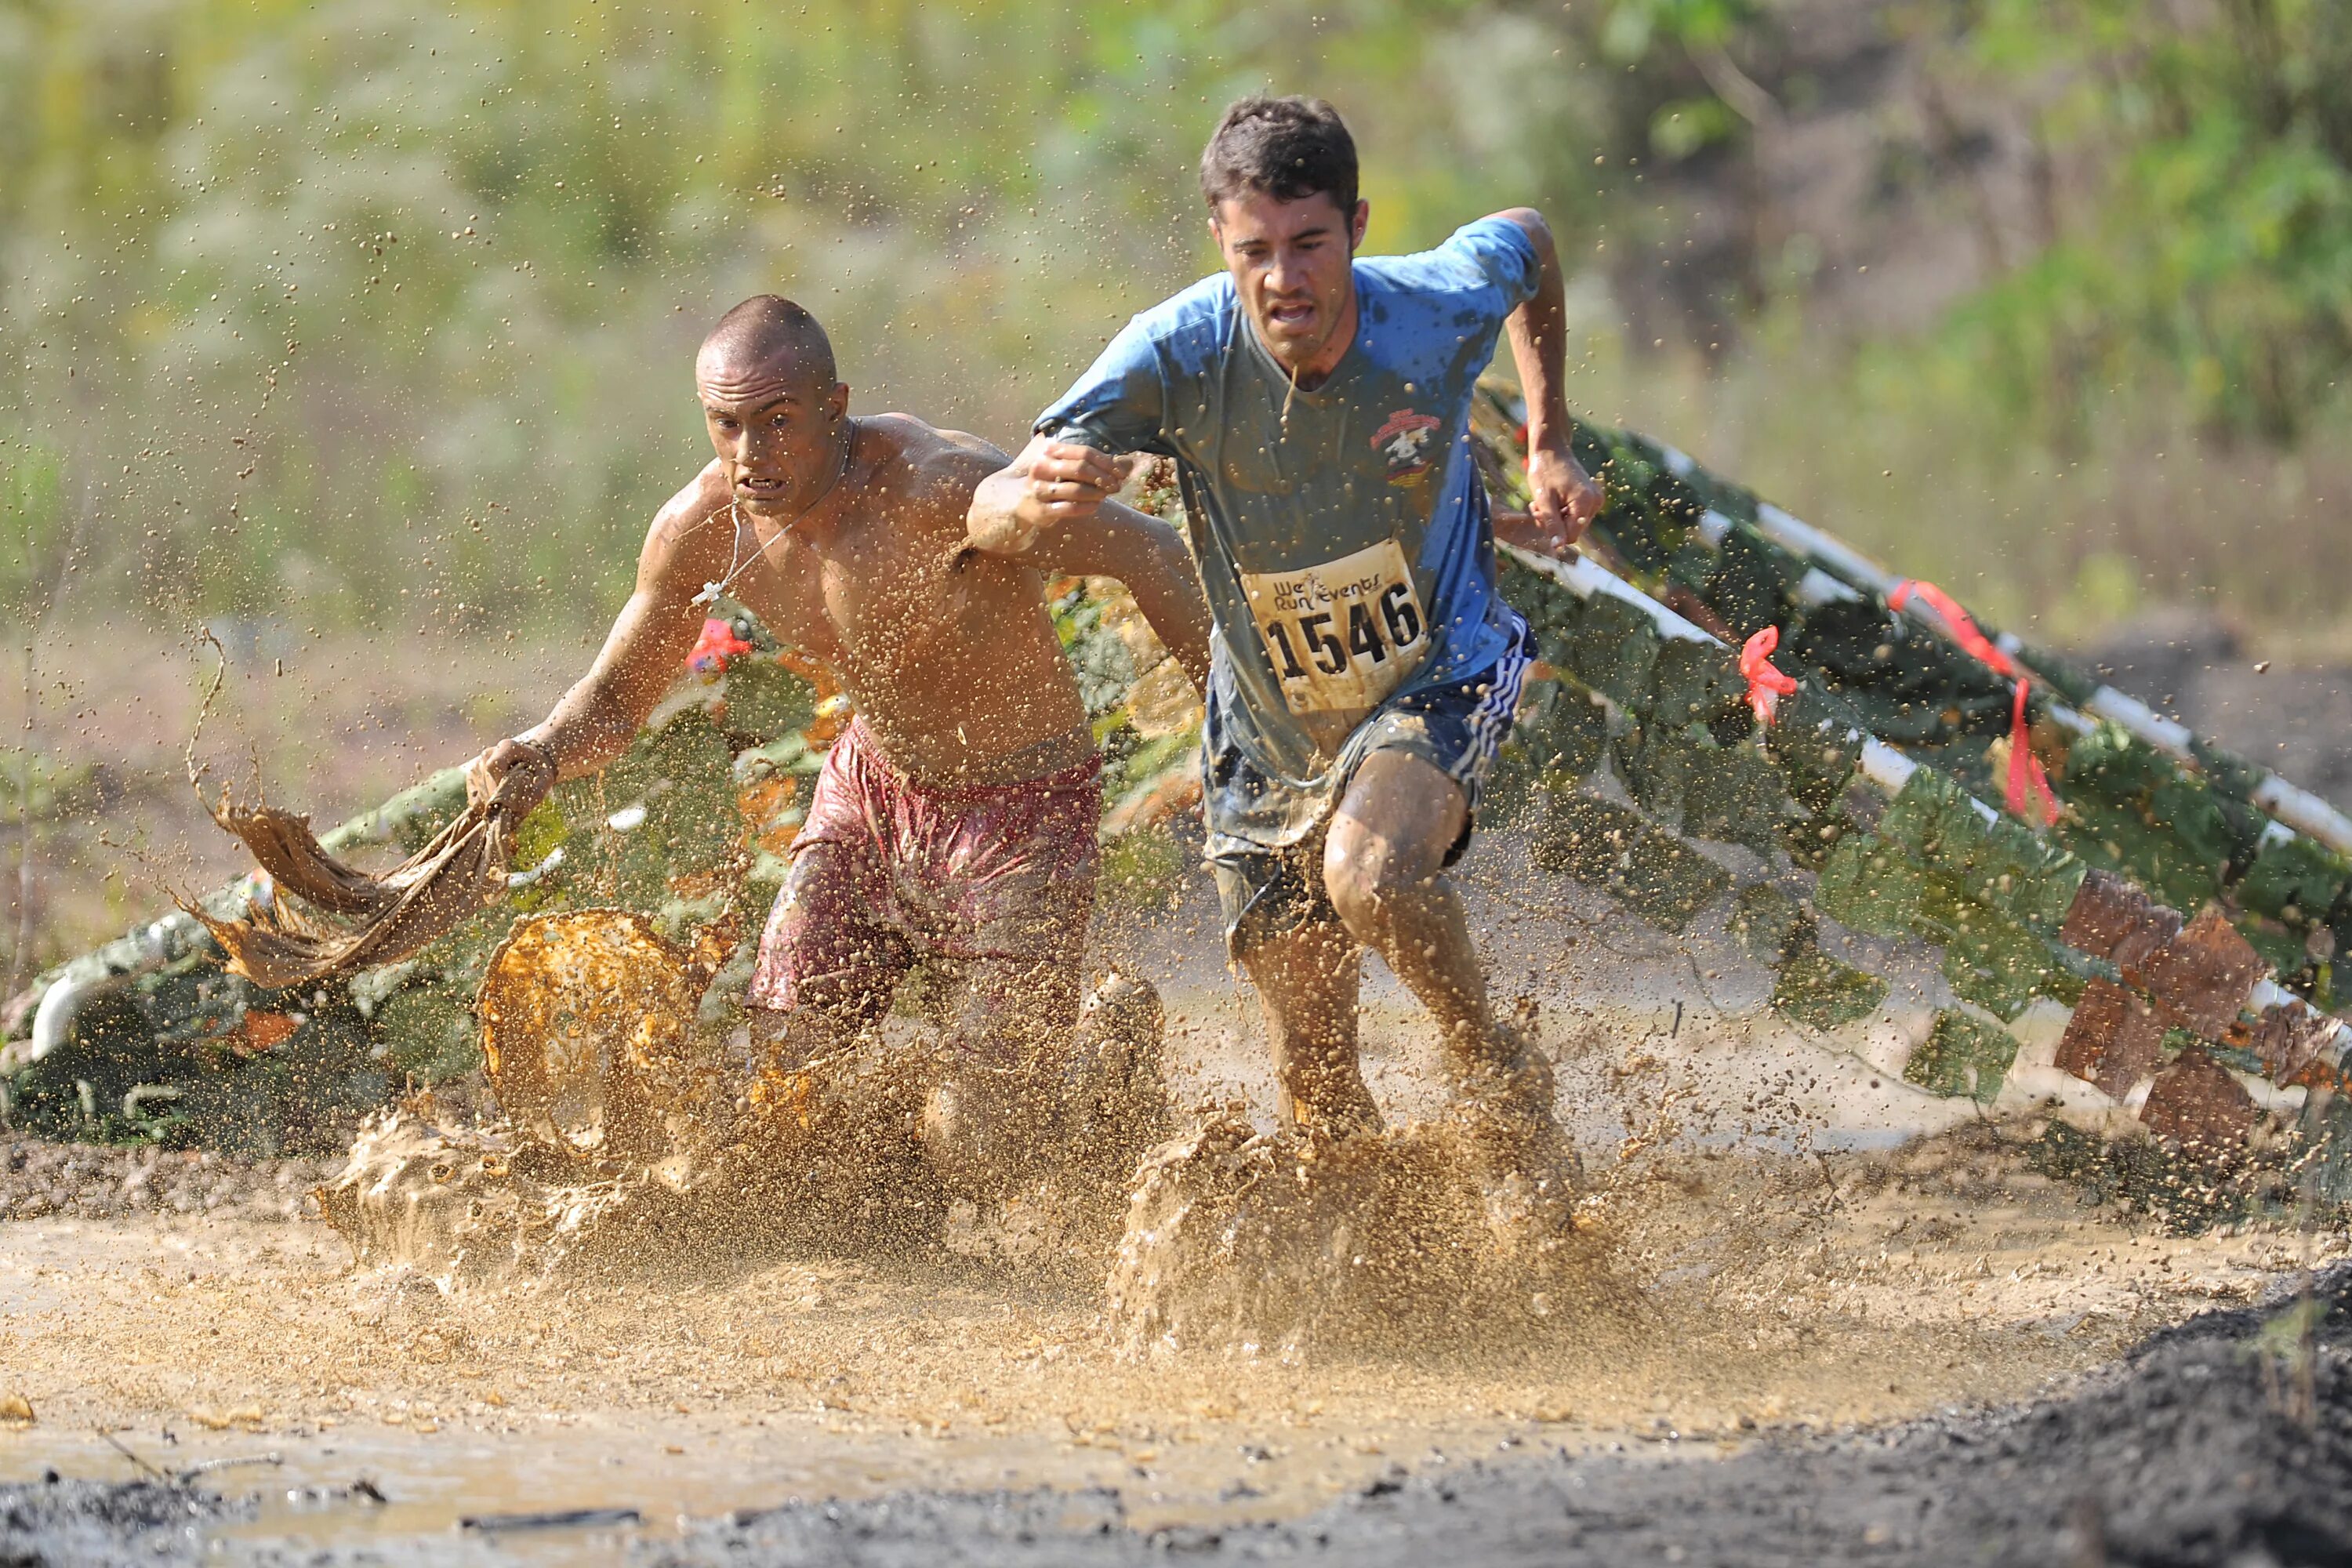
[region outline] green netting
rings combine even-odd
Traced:
[[[2020,1046],[2015,1035],[1954,1008],[1937,1011],[1928,1039],[1916,1047],[1905,1068],[1904,1079],[1934,1093],[1948,1097],[1969,1096],[1987,1103],[1995,1098]]]
[[[1531,846],[1531,857],[1538,868],[1604,889],[1646,922],[1670,932],[1684,930],[1692,917],[1730,889],[1730,875],[1674,837],[1650,825],[1638,811],[1581,794],[1553,795]]]
[[[1793,937],[1809,921],[1800,902],[1780,888],[1760,881],[1738,889],[1727,924],[1727,932],[1750,957],[1768,964],[1778,965]]]
[[[1567,628],[1559,657],[1549,660],[1558,668],[1627,709],[1645,707],[1661,641],[1651,619],[1643,610],[1612,598],[1601,597],[1580,605],[1572,624]]]
[[[2299,836],[2290,838],[2277,838],[2262,846],[2235,889],[2238,901],[2248,909],[2300,928],[2324,923],[2352,886],[2338,858],[2312,839]]]
[[[1827,812],[1849,783],[1860,758],[1863,742],[1853,734],[1860,722],[1845,704],[1824,695],[1810,683],[1779,704],[1777,721],[1766,731],[1766,748],[1793,799],[1812,813]]]
[[[1694,837],[1741,845],[1769,859],[1781,841],[1792,815],[1780,775],[1764,754],[1752,744],[1711,746],[1701,751],[1701,765],[1687,778],[1683,794],[1683,829]]]
[[[1885,982],[1822,952],[1810,920],[1797,928],[1780,963],[1769,1005],[1792,1021],[1817,1029],[1832,1029],[1869,1016],[1883,1003],[1888,989]]]
[[[1587,692],[1560,682],[1538,682],[1531,688],[1528,701],[1513,733],[1513,746],[1525,756],[1531,770],[1553,787],[1588,776],[1602,759],[1610,738],[1608,710]]]
[[[1921,901],[1926,889],[1925,875],[1914,861],[1871,836],[1857,835],[1843,838],[1832,850],[1820,874],[1816,900],[1822,911],[1853,931],[1891,939],[1908,938],[1918,930]]]
[[[1806,567],[1795,556],[1755,534],[1742,531],[1732,532],[1714,557],[1712,570],[1696,584],[1702,598],[1744,639],[1766,626],[1785,624],[1797,583],[1802,578]]]
[[[1978,907],[1963,911],[1946,941],[1942,972],[1956,996],[1982,1007],[2006,1022],[2014,1019],[2034,997],[2052,988],[2056,972],[2046,943],[2020,927],[2001,921],[1993,912]]]

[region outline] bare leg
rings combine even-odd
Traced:
[[[968,1195],[991,1196],[1028,1178],[1054,1153],[1065,1132],[1060,1062],[1069,1047],[1079,1005],[1080,973],[1076,964],[987,960],[961,965],[946,1042],[947,1069],[924,1105],[921,1133],[926,1151],[951,1187]]]
[[[1565,1218],[1577,1169],[1574,1153],[1554,1118],[1554,1083],[1548,1061],[1516,1028],[1498,1027],[1459,895],[1443,875],[1444,857],[1461,832],[1468,807],[1465,792],[1431,763],[1402,752],[1375,751],[1359,769],[1327,835],[1323,871],[1331,902],[1351,936],[1380,953],[1438,1022],[1447,1062],[1487,1142],[1498,1192],[1522,1194],[1507,1200],[1506,1214],[1532,1201],[1555,1226]]]
[[[1240,961],[1258,993],[1275,1059],[1282,1117],[1290,1124],[1334,1131],[1377,1131],[1383,1122],[1361,1076],[1358,1057],[1357,1009],[1360,977],[1361,947],[1339,922],[1323,918],[1253,948]]]
[[[1496,1063],[1498,1049],[1486,985],[1459,895],[1443,874],[1444,857],[1461,833],[1468,809],[1465,793],[1436,766],[1411,753],[1386,749],[1371,752],[1359,769],[1327,834],[1322,873],[1332,904],[1353,939],[1377,952],[1436,1019],[1450,1062],[1458,1073]]]

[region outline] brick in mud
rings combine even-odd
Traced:
[[[2063,1071],[2092,1083],[2118,1100],[2124,1098],[2134,1084],[2156,1069],[2161,1060],[2164,1026],[2150,1005],[2125,988],[2105,979],[2095,979],[2087,984],[2058,1045],[2054,1064]]]
[[[2233,1077],[2200,1047],[2187,1047],[2157,1077],[2140,1113],[2140,1121],[2151,1132],[2194,1151],[2219,1152],[2243,1145],[2260,1113],[2251,1095]]]

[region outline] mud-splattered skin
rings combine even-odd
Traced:
[[[717,581],[730,571],[730,558],[759,558],[730,588],[770,626],[835,670],[887,755],[919,778],[996,783],[1047,773],[1081,759],[1093,748],[1077,689],[1043,601],[1044,576],[1035,565],[965,551],[964,515],[973,486],[1004,461],[993,447],[961,433],[937,431],[904,415],[843,420],[848,458],[838,482],[804,514],[782,520],[737,507],[721,462],[715,461],[666,511],[667,545]]]
[[[697,356],[694,382],[716,458],[661,509],[645,539],[635,588],[593,667],[534,730],[487,751],[475,767],[478,794],[520,766],[555,778],[596,771],[620,752],[677,675],[719,589],[752,608],[776,635],[824,660],[839,676],[890,762],[908,774],[936,784],[998,784],[1038,776],[1082,760],[1093,750],[1082,704],[1043,600],[1047,573],[1105,574],[1127,583],[1153,627],[1190,670],[1205,673],[1207,615],[1181,541],[1164,522],[1116,506],[1067,527],[1004,542],[972,540],[964,522],[974,486],[1006,460],[988,443],[898,414],[853,418],[821,330],[796,307],[764,299],[773,319],[749,331],[716,331]]]

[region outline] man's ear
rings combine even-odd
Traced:
[[[836,383],[828,396],[825,406],[829,419],[835,422],[840,421],[845,415],[850,395],[850,387],[845,383]]]
[[[1360,198],[1355,207],[1351,222],[1351,249],[1360,247],[1368,229],[1370,205],[1368,200]]]

